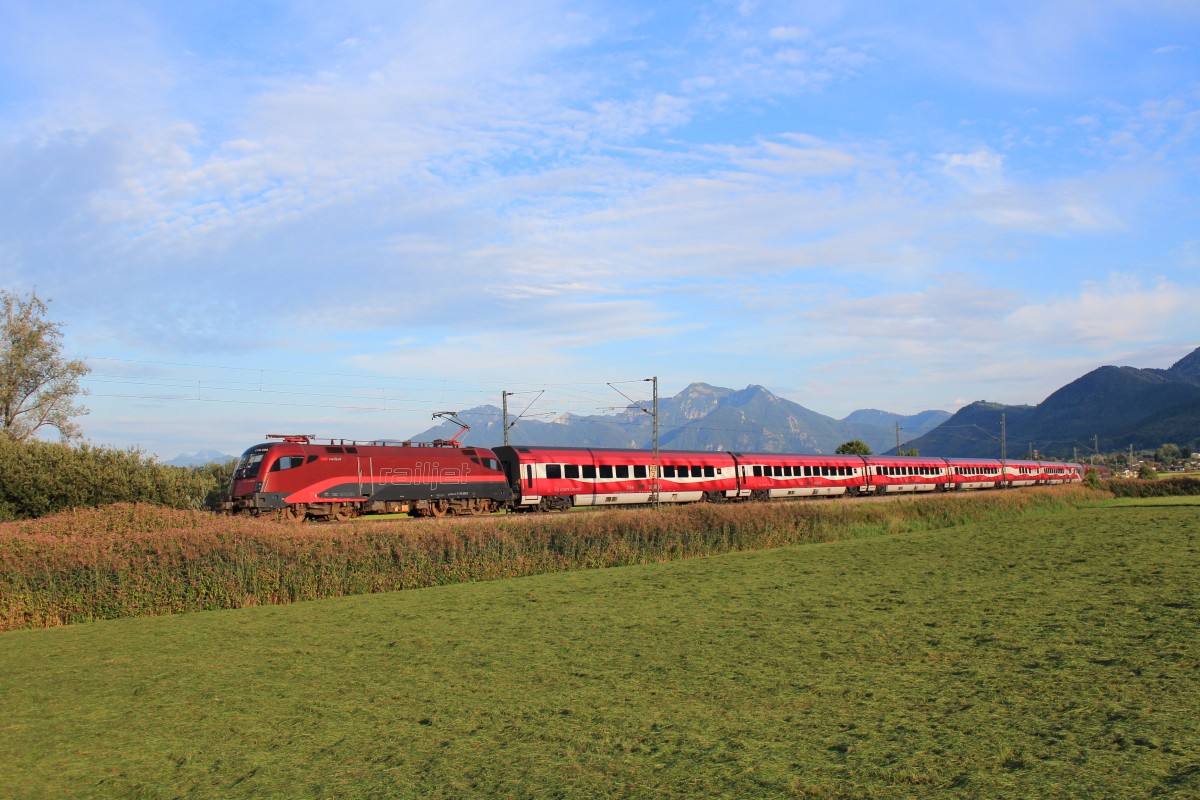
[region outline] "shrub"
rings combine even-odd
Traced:
[[[36,518],[70,509],[124,502],[148,502],[179,509],[201,509],[223,494],[232,465],[210,465],[205,467],[187,468],[164,465],[135,449],[127,450],[37,441],[22,442],[0,435],[0,502],[0,521]]]
[[[1106,483],[1104,488],[1117,497],[1142,498],[1155,497],[1200,495],[1200,478],[1186,476],[1153,481],[1129,479],[1115,479]]]

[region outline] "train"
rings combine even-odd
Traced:
[[[333,439],[321,440],[309,435],[273,435],[243,452],[232,476],[226,510],[234,514],[269,515],[292,522],[314,519],[341,521],[364,514],[396,513],[419,517],[466,516],[498,512],[550,512],[578,508],[662,503],[733,502],[960,491],[1075,483],[1083,481],[1085,468],[1079,463],[1027,460],[688,451],[525,446],[469,447],[455,439],[430,442]]]

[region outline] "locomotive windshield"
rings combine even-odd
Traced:
[[[238,462],[233,476],[235,480],[242,479],[252,478],[257,476],[262,461],[269,448],[265,446],[248,449]]]

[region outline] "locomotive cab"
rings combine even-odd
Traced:
[[[300,445],[288,443],[264,443],[253,446],[244,452],[237,463],[230,483],[227,510],[237,512],[247,510],[257,511],[281,508],[287,504],[283,498],[286,492],[271,492],[267,484],[269,474],[305,464],[305,458]]]

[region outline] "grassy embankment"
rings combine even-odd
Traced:
[[[0,797],[228,797],[1088,797],[1197,796],[1200,792],[1200,588],[1200,509],[1195,498],[1121,502],[938,530],[814,544],[609,570],[593,570],[279,606],[10,632],[0,637],[5,710],[0,723]]]
[[[353,524],[288,527],[267,521],[164,509],[148,505],[119,505],[0,525],[0,630],[112,618],[261,605],[586,568],[628,565],[810,542],[943,528],[969,521],[998,519],[1076,505],[1102,495],[1078,486],[1019,491],[984,492],[879,502],[839,501],[694,506],[545,516],[505,515],[485,519],[423,523],[359,521]]]

